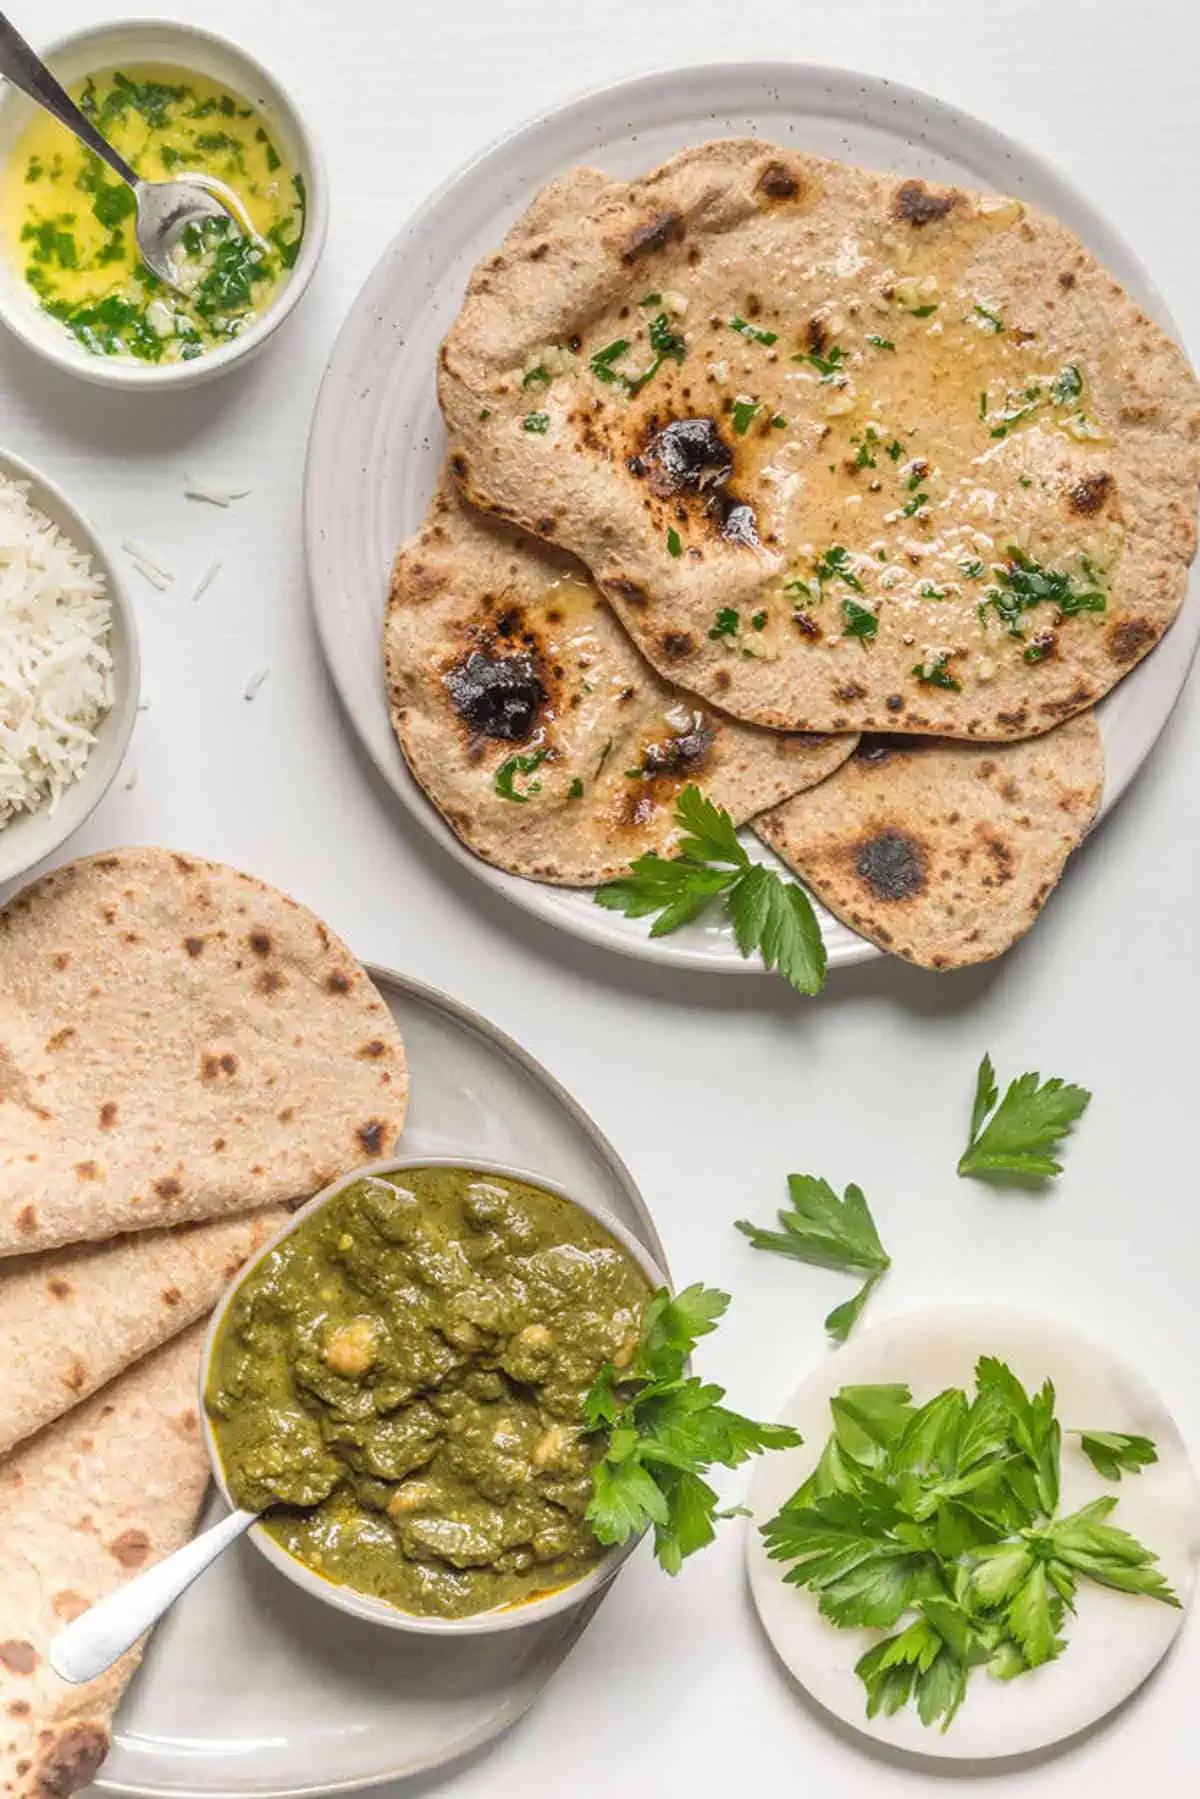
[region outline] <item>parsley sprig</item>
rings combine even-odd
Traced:
[[[1089,1091],[1054,1077],[1042,1084],[1038,1072],[1025,1073],[1011,1082],[1001,1101],[991,1058],[985,1054],[978,1071],[968,1146],[958,1163],[959,1175],[1014,1174],[1023,1177],[1053,1177],[1062,1173],[1062,1164],[1048,1152],[1055,1150],[1086,1109],[1092,1096]]]
[[[724,1406],[725,1389],[684,1373],[697,1339],[712,1332],[729,1305],[728,1294],[696,1284],[671,1297],[664,1287],[655,1294],[645,1309],[637,1350],[628,1370],[606,1364],[584,1401],[585,1428],[609,1433],[604,1455],[592,1466],[593,1490],[586,1516],[601,1544],[619,1544],[653,1525],[656,1559],[669,1574],[677,1574],[685,1558],[714,1540],[719,1497],[703,1477],[715,1466],[734,1468],[763,1451],[797,1446],[803,1439],[789,1426],[758,1423]]]
[[[784,1580],[814,1593],[822,1615],[837,1627],[897,1631],[864,1653],[856,1668],[866,1690],[868,1716],[896,1713],[913,1700],[923,1723],[948,1728],[965,1697],[973,1669],[984,1666],[997,1678],[1012,1679],[1060,1655],[1066,1646],[1063,1631],[1081,1579],[1178,1606],[1151,1552],[1109,1520],[1117,1501],[1107,1496],[1059,1518],[1061,1435],[1052,1383],[1031,1395],[1002,1360],[982,1356],[975,1370],[975,1396],[951,1387],[917,1407],[907,1386],[895,1384],[843,1388],[830,1402],[834,1428],[813,1474],[762,1529],[769,1557],[789,1564]]]
[[[816,1177],[792,1174],[787,1178],[791,1205],[777,1213],[781,1231],[760,1228],[743,1219],[734,1225],[757,1249],[770,1251],[821,1267],[867,1276],[854,1297],[829,1313],[824,1322],[826,1331],[839,1342],[845,1341],[879,1280],[892,1264],[882,1244],[863,1193],[857,1185],[849,1184],[841,1200],[827,1181]]]
[[[815,994],[824,987],[827,957],[819,925],[805,890],[765,866],[752,861],[738,839],[730,815],[705,798],[697,786],[689,785],[678,796],[675,821],[683,833],[675,856],[667,860],[650,851],[637,858],[629,873],[596,889],[595,903],[635,919],[656,915],[649,934],[654,937],[665,935],[698,917],[716,898],[723,897],[740,953],[747,958],[757,950],[764,964],[804,994]]]

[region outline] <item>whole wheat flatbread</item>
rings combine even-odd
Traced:
[[[403,1122],[408,1080],[400,1037],[386,1007],[362,968],[321,921],[286,895],[230,868],[162,849],[128,849],[72,863],[32,884],[0,914],[0,1256],[162,1224],[219,1217],[311,1195],[338,1174],[390,1152]]]
[[[84,1399],[210,1310],[244,1261],[287,1220],[285,1208],[270,1208],[246,1217],[129,1234],[108,1241],[7,1259],[0,1266],[0,1455]]]
[[[476,271],[442,353],[440,396],[451,434],[451,466],[469,498],[583,558],[644,654],[665,676],[741,718],[780,729],[897,731],[994,740],[1034,736],[1095,702],[1156,644],[1184,599],[1200,470],[1200,390],[1185,358],[1063,225],[1035,208],[869,171],[749,139],[692,148],[630,185],[587,174],[584,205],[547,212],[542,199]],[[765,611],[768,620],[747,658],[748,620]],[[730,611],[739,629],[712,633]]]
[[[639,655],[578,562],[471,508],[443,481],[420,530],[395,556],[384,636],[389,699],[394,727],[412,773],[463,842],[486,860],[513,873],[567,885],[586,885],[613,878],[646,850],[669,854],[678,836],[676,798],[692,782],[739,823],[831,773],[853,749],[854,737],[818,738],[768,732],[735,722],[665,683]]]
[[[1049,735],[1014,745],[978,745],[919,739],[863,739],[856,754],[823,787],[796,798],[755,821],[755,831],[838,917],[886,950],[927,968],[944,969],[985,961],[1004,952],[1030,927],[1095,815],[1103,787],[1103,751],[1099,728],[1090,712],[1070,721]]]
[[[197,1410],[198,1362],[203,1326],[195,1325],[0,1461],[0,1792],[8,1799],[59,1799],[89,1785],[109,1749],[111,1716],[141,1657],[137,1648],[94,1683],[70,1687],[53,1673],[45,1660],[48,1642],[64,1624],[131,1576],[179,1547],[193,1532],[209,1471]]]

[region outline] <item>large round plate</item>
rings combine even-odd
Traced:
[[[828,1400],[844,1386],[905,1381],[919,1405],[950,1384],[972,1391],[975,1363],[982,1353],[1002,1358],[1030,1392],[1050,1377],[1056,1389],[1056,1414],[1063,1424],[1060,1515],[1065,1515],[1105,1495],[1119,1501],[1113,1521],[1159,1554],[1163,1573],[1185,1608],[1191,1603],[1200,1548],[1200,1489],[1180,1432],[1156,1393],[1141,1376],[1072,1324],[1005,1306],[946,1307],[901,1316],[861,1333],[815,1368],[786,1405],[781,1417],[804,1436],[804,1447],[762,1459],[751,1483],[747,1554],[751,1591],[765,1630],[782,1661],[824,1710],[861,1733],[893,1748],[942,1759],[995,1760],[1045,1749],[1095,1724],[1143,1684],[1166,1653],[1183,1621],[1184,1611],[1080,1580],[1075,1612],[1063,1627],[1067,1646],[1062,1658],[1004,1684],[976,1670],[961,1709],[946,1733],[923,1725],[911,1703],[893,1716],[866,1717],[865,1690],[854,1671],[856,1660],[887,1633],[834,1627],[820,1617],[814,1596],[784,1581],[784,1564],[768,1559],[757,1526],[771,1518],[812,1471],[832,1428]],[[1084,1457],[1071,1426],[1146,1434],[1157,1444],[1159,1463],[1115,1484],[1104,1480]]]
[[[726,135],[753,134],[875,167],[1021,195],[1057,215],[1089,246],[1167,331],[1175,331],[1170,315],[1132,251],[1086,200],[1037,157],[997,131],[927,95],[864,75],[794,64],[744,64],[692,68],[634,80],[579,99],[493,145],[428,200],[393,241],[358,297],[341,331],[318,398],[309,449],[305,502],[308,566],[318,628],[336,686],[367,752],[402,802],[445,847],[489,885],[548,924],[620,951],[678,965],[728,971],[749,969],[725,927],[697,923],[660,940],[648,938],[645,923],[597,908],[589,893],[552,888],[498,872],[463,849],[411,778],[392,733],[385,701],[380,637],[389,563],[396,547],[421,521],[445,447],[434,387],[437,348],[458,310],[468,274],[545,181],[571,165],[586,161],[624,178],[647,170],[687,145]],[[1176,700],[1200,638],[1200,598],[1194,582],[1184,612],[1163,645],[1100,708],[1108,770],[1104,809],[1115,803],[1148,753]],[[832,966],[873,958],[876,949],[827,915],[822,920]]]
[[[115,1746],[96,1785],[105,1792],[175,1799],[307,1799],[428,1772],[482,1745],[517,1719],[551,1678],[600,1601],[503,1637],[442,1640],[383,1630],[333,1611],[278,1576],[251,1545],[234,1548],[187,1594],[159,1630],[117,1720]],[[529,1168],[600,1204],[627,1224],[665,1267],[661,1242],[632,1178],[608,1142],[564,1090],[509,1038],[459,1003],[390,972],[373,968],[372,974],[403,1032],[412,1076],[412,1102],[402,1142],[406,1153],[472,1155]]]

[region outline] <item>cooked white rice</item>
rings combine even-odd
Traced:
[[[28,499],[27,486],[0,477],[0,826],[47,803],[53,810],[65,789],[81,775],[95,741],[96,726],[113,702],[113,664],[109,644],[113,612],[104,581],[88,556],[80,552]]]

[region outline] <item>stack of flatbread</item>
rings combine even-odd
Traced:
[[[1029,926],[1096,813],[1104,779],[1100,736],[1091,708],[1159,642],[1184,600],[1200,478],[1200,389],[1186,359],[1062,224],[1029,206],[852,167],[750,139],[702,144],[631,184],[578,168],[548,186],[475,273],[441,356],[438,390],[449,433],[448,467],[424,525],[396,556],[384,634],[394,728],[413,773],[461,839],[488,862],[539,881],[586,885],[613,877],[645,850],[671,853],[679,790],[693,782],[769,844],[836,914],[889,951],[939,969],[997,955]]]
[[[112,1713],[136,1665],[136,1652],[91,1686],[68,1687],[49,1670],[45,1650],[55,1631],[106,1592],[181,1544],[194,1528],[209,1473],[198,1413],[199,1352],[205,1319],[228,1281],[299,1203],[344,1171],[391,1152],[404,1118],[408,1083],[402,1040],[365,971],[319,919],[282,893],[231,869],[165,850],[138,848],[76,862],[36,882],[0,913],[0,1569],[0,1792],[15,1799],[58,1799],[90,1783],[109,1748]]]

